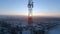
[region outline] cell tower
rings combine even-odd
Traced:
[[[29,9],[28,18],[28,23],[30,26],[33,22],[32,17],[32,13],[33,5],[33,1],[32,0],[28,0],[28,11]]]

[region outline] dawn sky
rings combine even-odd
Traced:
[[[28,0],[0,0],[0,15],[16,15],[27,14],[28,12],[27,3],[28,5]],[[33,13],[34,14],[47,15],[52,15],[59,16],[60,14],[60,0],[33,0],[34,4]]]

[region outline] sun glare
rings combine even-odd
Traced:
[[[32,14],[28,15],[31,16],[32,16]]]
[[[38,14],[34,13],[35,14],[30,14],[29,16],[54,16],[56,15],[46,14],[40,14],[42,13]],[[27,16],[29,15],[26,13],[24,14],[19,14],[23,16]]]

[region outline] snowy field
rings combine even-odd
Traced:
[[[56,18],[50,17],[52,18],[48,17],[33,17],[33,22],[30,30],[29,27],[28,20],[26,16],[0,16],[0,34],[60,34],[60,18]]]

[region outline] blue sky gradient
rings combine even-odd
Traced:
[[[28,12],[27,3],[28,5],[28,0],[0,0],[0,15],[14,15],[27,14]],[[59,16],[60,12],[60,0],[33,0],[34,3],[33,14],[50,14],[48,15],[52,14],[57,15]]]

